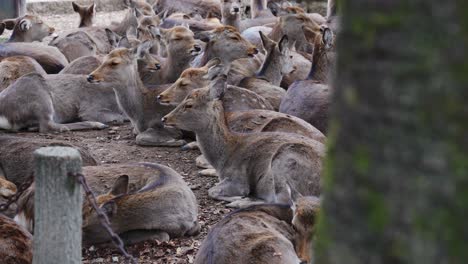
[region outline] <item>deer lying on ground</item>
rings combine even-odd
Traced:
[[[3,204],[7,202],[9,198],[13,196],[17,192],[17,188],[15,184],[5,179],[3,175],[2,176],[0,171],[0,204]],[[17,207],[15,203],[14,203],[10,205],[10,207],[5,211],[0,213],[1,218],[2,214],[8,217],[13,218],[16,212]]]
[[[195,259],[195,264],[215,263],[219,264],[238,263],[261,264],[265,263],[278,264],[287,264],[311,263],[311,258],[303,249],[309,249],[313,239],[313,231],[319,210],[319,200],[313,196],[306,199],[300,197],[294,212],[289,205],[270,204],[258,205],[232,212],[214,226],[209,232],[202,244]]]
[[[242,37],[236,29],[230,26],[223,26],[211,31],[201,32],[197,35],[199,39],[207,43],[204,52],[197,58],[192,65],[196,67],[200,67],[206,64],[210,60],[214,58],[220,58],[222,63],[225,65],[231,65],[228,69],[229,84],[238,85],[241,80],[246,77],[253,76],[261,64],[262,60],[257,48]]]
[[[330,102],[330,96],[331,90],[328,85],[324,84],[323,80],[327,74],[328,64],[327,50],[330,48],[333,41],[333,32],[328,28],[323,26],[321,33],[317,34],[314,51],[313,62],[309,75],[307,79],[294,82],[289,88],[286,95],[280,105],[280,112],[299,117],[310,123],[324,133],[326,133],[328,124],[328,113]]]
[[[149,16],[156,15],[156,14],[153,8],[150,4],[143,0],[124,0],[124,3],[129,7],[138,9],[144,15]]]
[[[158,0],[153,8],[158,12],[166,11],[168,15],[179,12],[189,15],[191,17],[196,17],[194,16],[199,15],[204,18],[208,18],[210,14],[216,18],[221,19],[221,11],[220,2],[216,0]]]
[[[27,56],[32,58],[36,60],[48,74],[55,74],[60,72],[64,67],[68,65],[68,60],[57,48],[44,45],[37,43],[5,43],[0,45],[0,60],[7,57],[18,56]]]
[[[200,45],[195,41],[193,32],[185,26],[177,26],[168,30],[164,29],[159,29],[163,41],[164,41],[167,52],[167,58],[158,58],[161,62],[162,67],[161,71],[156,72],[149,76],[142,79],[143,83],[152,85],[167,84],[175,82],[182,72],[184,70],[190,66],[190,62],[200,53],[201,49]]]
[[[173,146],[180,146],[184,144],[184,141],[180,139],[182,135],[180,131],[176,129],[166,129],[161,122],[161,117],[170,111],[174,107],[162,105],[156,102],[155,98],[165,88],[153,89],[149,89],[143,85],[138,72],[137,49],[118,48],[108,54],[102,64],[88,76],[87,81],[93,84],[105,83],[112,87],[114,91],[120,108],[127,114],[133,125],[135,134],[137,134],[136,141],[138,145]]]
[[[281,83],[283,75],[291,73],[294,69],[292,65],[292,59],[293,57],[288,47],[289,43],[288,38],[286,35],[277,43],[270,39],[261,32],[260,34],[264,48],[266,51],[266,56],[261,68],[255,77],[247,77],[240,82],[239,86],[243,87],[255,92],[268,100],[277,111],[282,99],[287,92],[279,86]]]
[[[80,152],[84,166],[93,166],[98,163],[86,148],[76,146],[65,142],[54,140],[46,140],[34,138],[28,138],[12,136],[0,135],[0,178],[4,178],[18,186],[25,182],[33,173],[33,152],[38,148],[50,146],[63,146],[76,148]]]
[[[208,86],[210,82],[210,78],[209,69],[217,66],[222,62],[217,58],[216,58],[209,61],[205,66],[198,68],[191,68],[187,69],[181,74],[178,80],[156,97],[161,104],[176,106],[184,100],[186,96],[190,94],[194,90],[200,88],[209,89]],[[260,95],[256,93],[240,87],[228,85],[223,100],[225,108],[228,112],[239,111],[243,111],[253,109],[260,109],[273,110],[273,106],[264,98]]]
[[[112,224],[112,229],[119,234],[126,244],[132,244],[145,240],[154,239],[165,241],[175,237],[198,235],[200,227],[197,221],[198,209],[196,199],[193,193],[179,174],[168,167],[152,163],[137,163],[135,164],[128,164],[93,166],[83,167],[83,173],[90,188],[97,196],[98,205],[105,211]],[[101,225],[94,210],[85,198],[83,206],[83,245],[98,244],[110,242],[110,238]],[[28,228],[34,226],[34,188],[30,188],[26,194],[22,196],[18,204],[18,214],[15,218],[22,224],[27,224]]]
[[[72,1],[72,5],[74,12],[78,13],[80,17],[80,20],[79,27],[91,27],[93,26],[93,22],[95,15],[96,11],[94,3],[88,6],[83,6],[78,4]]]
[[[109,88],[104,85],[97,87],[89,84],[84,75],[50,75],[45,78],[38,74],[32,73],[22,77],[0,93],[0,129],[11,131],[18,131],[24,129],[37,129],[41,132],[63,132],[71,130],[102,129],[108,127],[103,123],[123,123],[125,119],[123,115],[118,113],[119,109],[115,100],[109,100],[113,95]],[[82,122],[74,122],[78,119]]]
[[[131,244],[150,239],[156,239],[160,241],[166,241],[173,237],[190,236],[198,234],[200,227],[197,221],[198,212],[196,199],[193,193],[178,173],[168,167],[151,163],[141,163],[133,165],[118,165],[94,167],[85,167],[83,172],[89,180],[93,179],[96,185],[104,186],[101,180],[108,181],[111,176],[115,182],[111,190],[107,194],[103,194],[97,197],[99,206],[104,209],[112,224],[112,229],[119,234],[126,244]],[[83,204],[83,244],[96,244],[110,241],[110,238],[101,225],[97,215],[88,202]],[[117,175],[125,175],[117,177]]]
[[[9,42],[25,42],[42,41],[46,37],[53,34],[55,29],[51,27],[44,23],[44,21],[37,16],[28,14],[18,18],[14,19],[8,19],[1,21],[5,24],[5,28],[9,30],[13,30],[12,34],[8,41]]]
[[[0,60],[0,92],[7,88],[11,84],[19,78],[24,75],[35,72],[45,77],[46,73],[36,60],[30,57],[24,56],[14,56],[12,57],[8,57]]]
[[[15,264],[31,264],[32,262],[33,251],[32,248],[32,236],[23,228],[16,223],[11,219],[1,214],[0,215],[0,258],[2,261],[2,263]],[[0,190],[2,188],[0,185]]]
[[[229,206],[238,207],[259,203],[283,202],[287,203],[301,195],[318,195],[321,189],[320,184],[323,157],[325,149],[322,143],[296,134],[280,133],[257,133],[249,134],[233,133],[228,129],[224,114],[224,108],[221,99],[226,88],[227,75],[220,75],[210,85],[210,90],[201,89],[193,91],[180,105],[162,119],[165,125],[195,132],[202,153],[218,172],[220,182],[209,190],[209,196],[215,199],[229,201]]]

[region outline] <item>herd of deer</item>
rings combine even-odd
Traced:
[[[312,263],[310,247],[314,240],[314,225],[320,206],[321,185],[330,93],[328,78],[334,55],[335,35],[338,29],[335,1],[329,1],[327,17],[306,12],[299,6],[284,0],[252,0],[250,4],[251,19],[240,19],[246,9],[242,0],[125,0],[129,7],[121,21],[104,27],[93,26],[96,5],[82,6],[72,2],[71,8],[81,16],[79,27],[58,33],[36,15],[28,15],[0,22],[0,36],[5,29],[13,31],[8,41],[0,45],[0,129],[12,132],[23,130],[58,133],[73,130],[100,129],[130,121],[135,135],[137,145],[199,148],[203,154],[196,161],[206,174],[217,175],[219,182],[209,190],[209,197],[228,202],[227,206],[240,208],[228,215],[212,228],[198,252],[194,263]],[[27,139],[10,135],[0,135],[0,201],[12,196],[33,171],[33,151],[44,146],[70,146],[79,149],[83,162],[83,172],[101,207],[109,217],[114,231],[130,244],[149,239],[168,240],[175,237],[198,235],[200,229],[196,198],[182,177],[171,168],[154,163],[99,165],[87,149],[52,140]],[[34,230],[34,185],[32,185],[9,211],[0,216],[0,258],[10,263],[32,263],[31,235]],[[83,245],[109,243],[110,237],[100,225],[96,213],[86,201],[83,205]],[[53,33],[53,38],[47,46],[39,42]]]

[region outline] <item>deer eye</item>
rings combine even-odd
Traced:
[[[188,103],[184,105],[184,107],[185,109],[189,109],[193,107],[194,106],[190,103]]]
[[[120,64],[116,61],[112,61],[111,64],[112,66],[116,66]]]

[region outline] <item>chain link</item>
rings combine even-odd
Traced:
[[[32,184],[34,179],[33,175],[30,176],[30,177],[17,188],[17,192],[15,194],[8,198],[7,202],[0,204],[0,212],[4,212],[10,208],[11,204],[18,202],[17,201],[21,196]]]
[[[70,172],[68,176],[75,177],[77,181],[81,184],[85,192],[87,198],[93,208],[96,212],[99,220],[101,224],[107,232],[111,237],[112,241],[116,247],[120,250],[124,257],[130,260],[134,264],[138,263],[136,259],[128,253],[125,249],[124,244],[120,237],[112,230],[110,221],[107,216],[103,211],[97,204],[95,195],[90,189],[83,174],[79,173],[74,174]]]

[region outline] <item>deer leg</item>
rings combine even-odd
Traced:
[[[112,111],[104,109],[101,110],[97,112],[91,112],[93,113],[85,112],[84,114],[80,115],[81,120],[86,121],[95,121],[100,122],[106,124],[113,124],[118,125],[122,124],[127,120],[129,119],[124,116],[124,115],[116,113]]]
[[[119,235],[122,239],[126,245],[133,244],[148,240],[157,240],[161,242],[165,241],[169,241],[170,237],[169,234],[163,231],[157,230],[131,230],[133,231],[128,231]]]
[[[231,202],[241,199],[245,197],[249,194],[250,190],[248,185],[233,181],[228,177],[227,177],[219,183],[213,187],[209,189],[208,193],[211,198],[218,200],[226,201]]]
[[[108,126],[102,123],[98,122],[86,121],[82,121],[84,122],[78,122],[65,124],[65,125],[70,131],[89,130],[95,130],[95,129],[99,130],[103,129],[108,128]]]
[[[177,137],[177,133],[174,133],[163,128],[150,128],[145,131],[137,135],[136,140],[137,145],[148,146],[160,146],[175,147],[179,147],[186,144],[185,140],[176,139]]]
[[[253,205],[264,204],[265,202],[265,200],[250,198],[251,197],[246,197],[232,202],[226,205],[227,207],[236,208],[245,208]]]
[[[200,176],[211,177],[219,177],[218,173],[216,171],[213,167],[212,169],[204,169],[198,172],[199,177]]]
[[[207,161],[204,155],[201,155],[196,158],[196,165],[198,168],[207,169],[214,169],[212,165]]]
[[[184,151],[191,150],[193,150],[199,149],[199,146],[197,141],[193,141],[193,142],[188,143],[180,148]]]

